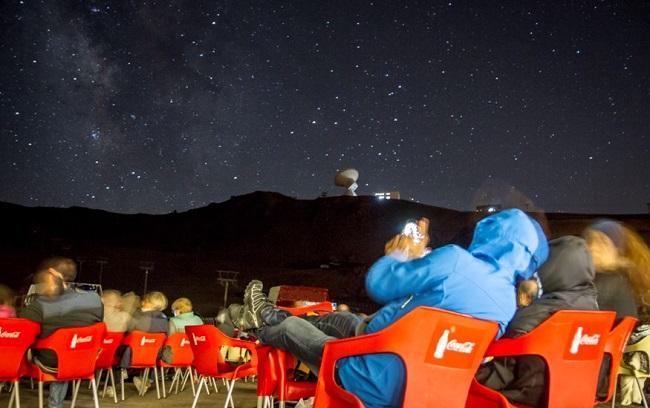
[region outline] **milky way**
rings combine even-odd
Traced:
[[[1,2],[0,83],[0,200],[31,206],[83,206],[121,212],[165,213],[199,207],[257,190],[274,191],[303,199],[342,193],[332,182],[337,170],[353,166],[360,171],[358,194],[399,190],[401,198],[461,210],[486,202],[532,206],[548,211],[583,212],[646,212],[650,196],[650,79],[650,5],[640,1],[618,3],[595,1],[547,2],[478,2],[230,1],[6,1]]]

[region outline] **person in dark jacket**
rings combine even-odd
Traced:
[[[591,256],[583,239],[575,236],[565,236],[560,238],[550,241],[550,255],[548,260],[538,271],[543,294],[529,306],[519,309],[508,326],[504,338],[516,338],[531,331],[558,310],[598,310],[595,287],[593,282],[595,274]],[[546,365],[542,358],[536,356],[498,358],[481,367],[477,374],[477,380],[487,386],[500,391],[511,401],[537,407],[545,405],[545,391]]]

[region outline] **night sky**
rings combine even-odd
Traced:
[[[650,2],[556,1],[534,2],[338,1],[66,1],[0,1],[0,200],[30,206],[82,206],[126,213],[163,213],[188,210],[261,189],[306,199],[342,193],[332,182],[337,170],[351,166],[360,170],[358,194],[398,190],[403,198],[454,209],[468,209],[485,202],[527,201],[548,212],[647,212],[650,199]]]

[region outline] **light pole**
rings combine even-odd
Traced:
[[[221,286],[224,286],[225,290],[224,291],[224,308],[227,307],[227,303],[229,284],[237,282],[236,276],[238,275],[239,271],[225,270],[218,270],[218,280]]]
[[[108,263],[108,260],[105,258],[101,258],[97,260],[97,262],[100,266],[99,275],[99,283],[100,287],[102,285],[103,275],[104,266]]]
[[[149,272],[150,270],[154,270],[154,262],[148,261],[141,261],[140,264],[139,268],[144,271],[145,274],[144,279],[144,287],[143,294],[147,293],[148,278]]]

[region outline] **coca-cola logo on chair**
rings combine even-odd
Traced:
[[[446,351],[468,354],[472,353],[475,347],[475,343],[470,341],[460,341],[454,338],[449,339],[451,331],[450,329],[445,329],[439,338],[435,349],[433,355],[434,359],[442,359],[444,356]]]
[[[9,332],[0,327],[0,338],[7,338],[16,339],[20,337],[21,333],[22,332],[18,331]]]

